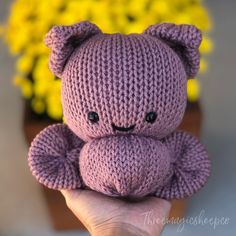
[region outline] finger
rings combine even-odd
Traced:
[[[81,190],[70,190],[62,189],[64,190],[60,190],[60,191],[64,197],[67,205],[72,211],[71,207],[72,209],[76,201],[78,201],[80,193],[81,195]]]
[[[163,218],[167,218],[169,215],[171,208],[171,203],[168,201],[163,199],[159,199],[159,204],[157,204],[157,207],[160,213],[160,215],[164,216],[163,217]]]
[[[171,202],[164,199],[158,198],[156,198],[152,197],[149,201],[152,206],[152,210],[157,213],[164,218],[167,218],[169,214],[171,207]]]
[[[171,202],[167,200],[161,198],[151,197],[150,201],[149,199],[150,203],[155,203],[157,207],[158,206],[159,208],[159,206],[167,210],[170,210],[171,206]]]
[[[85,205],[86,205],[83,199],[83,192],[87,191],[85,190],[68,190],[62,189],[64,190],[60,190],[60,191],[64,197],[66,202],[66,204],[68,207],[74,214],[84,225],[88,230],[90,230],[90,226],[88,222],[86,220],[87,216],[85,208],[86,208]]]
[[[80,212],[91,212],[95,209],[99,207],[97,206],[109,205],[109,202],[113,203],[115,200],[95,191],[87,190],[60,190],[66,201],[67,205],[73,212],[78,214]]]
[[[78,200],[84,191],[85,191],[87,190],[75,189],[71,190],[65,189],[64,189],[60,190],[60,191],[64,197],[66,199],[64,200],[73,201],[78,201]]]
[[[77,197],[79,190],[71,190],[64,189],[60,190],[60,191],[65,198],[65,199],[69,199]]]

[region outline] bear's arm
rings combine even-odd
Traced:
[[[201,188],[206,182],[210,174],[210,161],[207,153],[205,149],[201,143],[197,139],[191,135],[185,132],[177,131],[162,140],[162,142],[166,144],[171,156],[171,168],[172,176],[168,182],[163,187],[159,188],[155,194],[156,196],[170,200],[173,199],[180,199],[191,196]]]
[[[82,182],[79,171],[79,154],[84,142],[80,139],[64,124],[56,124],[49,126],[43,130],[36,136],[31,145],[28,156],[28,162],[32,173],[40,183],[52,189],[74,189],[82,187]]]

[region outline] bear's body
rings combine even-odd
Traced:
[[[153,193],[157,188],[161,187],[168,181],[171,176],[172,172],[170,168],[170,155],[166,146],[156,139],[148,137],[140,137],[136,135],[120,135],[118,136],[112,136],[93,140],[85,144],[81,151],[79,160],[80,172],[84,183],[90,188],[111,196],[119,196],[142,197]]]
[[[62,98],[63,112],[67,125],[61,124],[50,126],[41,132],[32,143],[29,154],[29,162],[32,172],[40,183],[54,189],[71,189],[87,187],[111,196],[140,197],[151,195],[168,199],[181,198],[192,195],[204,185],[210,173],[210,164],[206,151],[197,139],[186,133],[175,131],[183,117],[186,106],[186,80],[197,73],[199,65],[199,54],[198,50],[201,40],[201,33],[195,26],[185,25],[164,24],[150,26],[144,33],[127,35],[119,34],[103,34],[98,27],[88,22],[83,22],[70,26],[61,26],[55,27],[47,34],[46,43],[52,50],[50,60],[50,68],[54,74],[62,79]]]

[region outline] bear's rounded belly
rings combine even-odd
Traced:
[[[79,163],[81,175],[84,182],[88,187],[92,189],[110,196],[119,196],[142,197],[154,193],[157,188],[162,186],[170,177],[170,157],[166,146],[159,141],[153,138],[136,136],[137,135],[130,135],[128,136],[113,136],[95,139],[85,144],[81,151]]]

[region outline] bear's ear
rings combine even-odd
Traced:
[[[58,77],[60,77],[68,60],[75,48],[77,48],[82,42],[96,34],[101,33],[101,31],[96,25],[91,23],[87,21],[85,21],[69,26],[54,26],[47,34],[45,38],[45,43],[51,50],[50,58],[49,63],[50,70]]]
[[[199,69],[200,59],[199,48],[202,38],[201,31],[193,25],[181,24],[183,25],[177,25],[170,23],[164,23],[162,24],[158,24],[150,26],[144,31],[144,33],[158,38],[168,45],[178,54],[182,61],[184,65],[187,76],[191,77],[196,75]]]

